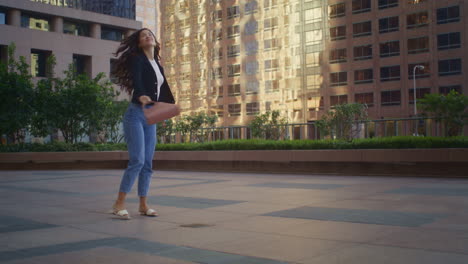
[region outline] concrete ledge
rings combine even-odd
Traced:
[[[349,175],[396,175],[429,176],[468,177],[468,149],[360,149],[358,150],[262,150],[240,151],[156,151],[154,159],[154,169],[159,170],[223,171],[265,172],[272,173],[302,173],[321,174],[325,173]],[[4,170],[53,169],[122,169],[126,167],[128,160],[128,153],[124,151],[104,151],[102,152],[52,152],[0,153],[0,169]]]

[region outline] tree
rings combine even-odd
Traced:
[[[341,139],[350,140],[358,135],[361,130],[360,122],[368,120],[367,106],[363,104],[355,103],[345,104],[337,105],[331,110],[324,114],[321,119],[317,123],[317,127],[326,135],[330,135],[334,138]]]
[[[20,56],[19,61],[16,61],[15,56],[16,45],[13,43],[8,46],[8,64],[0,63],[0,136],[5,135],[7,136],[7,142],[18,142],[24,140],[24,132],[30,124],[32,112],[33,112],[32,102],[33,98],[33,87],[32,78],[28,71],[29,67],[24,56]]]
[[[175,131],[181,133],[183,140],[185,140],[186,135],[189,134],[189,141],[202,142],[207,139],[208,135],[208,128],[213,127],[216,122],[218,117],[214,115],[208,115],[205,113],[201,112],[193,115],[187,115],[183,116],[176,122],[175,127]]]
[[[120,143],[123,139],[123,135],[120,133],[120,125],[123,121],[123,117],[128,106],[128,101],[113,101],[109,100],[105,105],[104,112],[102,119],[101,126],[99,127],[101,132],[100,135],[100,141],[108,141],[116,143]]]
[[[172,119],[167,119],[169,120],[166,120],[157,124],[157,135],[159,139],[160,137],[161,143],[166,143],[170,142],[170,137],[176,130],[176,128]]]
[[[444,130],[444,136],[456,136],[461,134],[464,126],[468,124],[468,97],[453,90],[446,95],[438,94],[426,94],[425,97],[418,101],[418,106],[423,111],[423,115],[426,116],[430,115],[435,118],[435,120],[442,123]]]
[[[258,138],[278,140],[285,137],[286,131],[287,119],[283,117],[280,117],[280,113],[277,109],[273,111],[268,111],[263,114],[257,114],[254,119],[250,122],[249,127],[251,131],[253,137]]]

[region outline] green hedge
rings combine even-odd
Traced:
[[[468,148],[468,137],[417,137],[406,136],[402,137],[394,137],[363,139],[356,139],[352,141],[330,140],[289,140],[283,141],[252,139],[248,140],[226,140],[203,143],[158,144],[156,148],[159,151],[185,151],[208,150],[268,150],[307,149],[394,149],[417,148]],[[28,144],[0,145],[0,152],[56,152],[79,151],[103,151],[126,150],[126,144],[122,143],[118,144],[109,143],[105,144],[97,144],[85,143],[69,144],[62,142],[55,142],[47,144],[40,144],[36,143]]]

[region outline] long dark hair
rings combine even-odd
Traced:
[[[155,59],[160,59],[159,50],[160,52],[160,43],[156,39],[155,35],[150,29],[146,28],[142,28],[122,40],[117,50],[113,55],[118,58],[115,63],[115,66],[111,74],[116,77],[116,83],[120,85],[121,90],[125,90],[129,94],[131,94],[133,90],[133,77],[130,70],[129,70],[131,59],[138,54],[143,52],[141,48],[138,46],[140,33],[144,30],[148,30],[153,35],[156,44],[154,48],[154,53]]]

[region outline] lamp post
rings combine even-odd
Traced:
[[[414,116],[417,117],[417,106],[416,89],[416,76],[415,78],[416,70],[418,69],[423,70],[426,68],[422,65],[415,65],[413,69],[413,82],[414,90],[413,88],[414,104]],[[418,136],[418,120],[416,120],[415,131],[414,135],[417,136]]]

